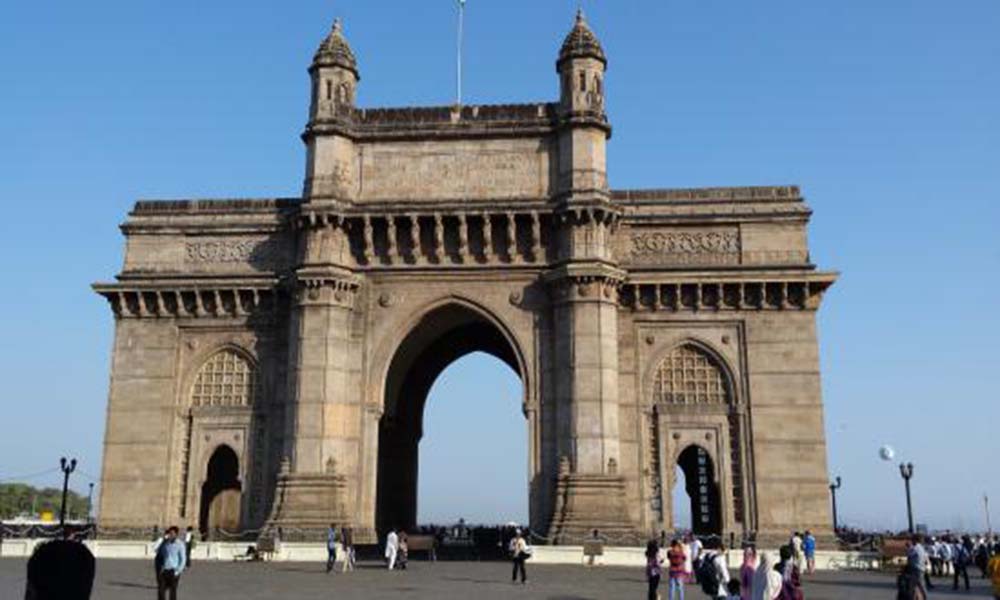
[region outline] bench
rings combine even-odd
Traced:
[[[234,555],[233,560],[237,562],[249,562],[268,561],[273,560],[274,556],[278,549],[278,540],[273,536],[263,536],[257,539],[255,544],[248,545],[246,552],[243,554]]]
[[[587,565],[594,565],[598,556],[603,556],[604,552],[604,543],[600,540],[588,540],[583,543],[583,554]]]
[[[408,552],[411,557],[414,552],[418,551],[427,553],[429,560],[434,561],[437,559],[436,552],[437,545],[435,536],[431,535],[413,535],[408,537]]]
[[[905,562],[907,555],[907,549],[908,542],[906,539],[894,538],[887,538],[882,541],[879,560],[883,570],[896,568],[901,562]]]

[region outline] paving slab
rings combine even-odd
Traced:
[[[488,562],[413,562],[406,571],[389,571],[376,564],[362,564],[354,573],[326,575],[322,563],[239,563],[207,562],[196,564],[182,577],[179,598],[200,600],[317,599],[387,600],[445,598],[485,600],[515,598],[546,600],[598,600],[632,598],[645,598],[645,584],[641,569],[546,565],[528,566],[529,583],[525,586],[511,584],[509,564]],[[894,579],[890,574],[859,572],[828,572],[809,577],[804,583],[807,600],[879,600],[895,598]],[[100,560],[93,600],[127,600],[156,597],[152,565],[146,561]],[[0,559],[0,600],[13,600],[22,598],[25,580],[25,559]],[[930,598],[992,598],[986,580],[975,579],[972,593],[954,592],[937,588]],[[705,597],[697,587],[688,586],[687,599]]]

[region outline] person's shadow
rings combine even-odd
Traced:
[[[110,581],[107,585],[114,587],[128,588],[135,589],[139,589],[156,590],[157,586],[153,585],[136,583],[132,582],[122,581]]]

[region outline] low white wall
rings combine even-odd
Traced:
[[[644,547],[605,547],[603,556],[594,557],[593,562],[583,554],[583,546],[534,546],[530,564],[565,564],[643,568],[645,564]],[[85,542],[98,559],[119,559],[152,560],[155,554],[152,542],[123,540],[94,540]],[[873,553],[831,551],[816,551],[816,569],[821,570],[870,569],[878,568],[878,555]],[[193,561],[232,561],[235,557],[245,555],[249,542],[202,542],[196,544],[192,554]],[[277,561],[302,562],[324,562],[327,556],[325,543],[285,543],[280,544],[280,549],[272,558]],[[31,539],[5,539],[0,547],[0,557],[29,557],[37,545],[46,541]],[[728,552],[728,563],[731,568],[738,569],[742,562],[742,550]],[[777,550],[765,550],[776,555]]]

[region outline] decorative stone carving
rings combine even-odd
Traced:
[[[241,240],[222,240],[191,242],[185,243],[185,252],[186,262],[195,264],[218,263],[249,263],[255,266],[264,267],[274,267],[280,256],[280,248],[276,243],[268,240],[251,239]]]
[[[626,262],[636,264],[703,265],[733,265],[740,263],[740,239],[738,231],[734,228],[724,229],[646,230],[636,228],[628,235],[622,259]]]
[[[689,344],[685,344],[676,348],[663,358],[655,371],[653,385],[653,401],[660,403],[690,405],[725,405],[732,401],[728,382],[720,367],[713,358],[699,348]]]

